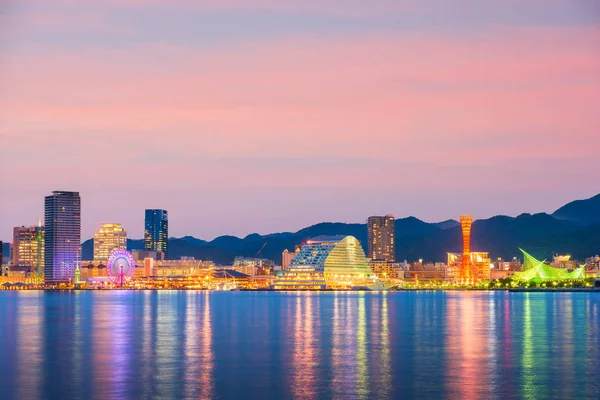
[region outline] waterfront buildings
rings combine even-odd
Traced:
[[[494,268],[494,270],[499,271],[521,271],[522,269],[522,265],[520,261],[517,257],[515,257],[510,261],[506,261],[501,258],[499,258],[495,261],[493,262]]]
[[[600,270],[600,255],[596,255],[596,256],[586,258],[585,261],[588,270]]]
[[[446,281],[446,272],[447,266],[442,263],[423,263],[421,259],[419,262],[412,263],[404,273],[404,277],[405,281],[423,282],[424,281]]]
[[[144,236],[145,250],[150,251],[163,252],[166,259],[168,259],[168,214],[166,210],[156,209],[147,209],[145,212],[145,227]]]
[[[282,256],[282,270],[286,270],[288,267],[293,261],[300,251],[300,247],[297,247],[295,251],[291,252],[286,249],[283,251]]]
[[[270,272],[273,269],[274,265],[273,261],[266,259],[262,258],[240,257],[235,257],[232,269],[243,274],[253,277],[260,271],[258,270],[265,271],[265,270]]]
[[[138,259],[134,258],[135,268],[134,278],[150,277],[154,276],[161,277],[173,277],[196,276],[206,274],[206,270],[214,269],[214,263],[208,261],[196,260],[192,258],[183,260],[176,260],[158,261],[152,258]],[[81,277],[84,281],[88,278],[99,278],[108,277],[108,274],[106,262],[95,261],[82,261]]]
[[[133,257],[134,257],[134,260],[139,261],[143,261],[143,260],[148,258],[152,259],[156,261],[164,261],[165,257],[163,252],[149,251],[145,251],[135,250],[131,252]]]
[[[553,256],[553,260],[554,261],[550,262],[550,266],[554,268],[565,269],[573,270],[577,268],[577,263],[575,260],[571,259],[571,255],[555,255]]]
[[[488,252],[469,252],[466,254],[448,253],[446,272],[446,279],[450,281],[459,281],[466,284],[479,282],[485,280],[489,280],[491,277],[491,267],[493,266]],[[471,279],[464,278],[463,269],[466,263],[469,267]],[[465,263],[464,257],[468,257]]]
[[[45,197],[44,277],[46,283],[59,283],[72,281],[76,267],[81,259],[81,200],[78,192],[54,191],[51,195]]]
[[[307,241],[293,261],[271,287],[275,289],[321,289],[326,287],[331,288],[348,288],[365,283],[371,274],[365,254],[359,241],[352,236],[319,236]]]
[[[93,256],[94,260],[106,262],[115,251],[122,250],[127,250],[127,233],[120,224],[112,223],[105,223],[100,226],[94,234],[94,252]]]
[[[145,276],[197,276],[206,274],[206,271],[210,269],[214,269],[214,264],[210,261],[206,261],[190,259],[186,260],[173,260],[157,261],[150,259],[144,260],[144,268],[147,268],[150,273]],[[150,263],[147,267],[146,262]]]
[[[400,263],[392,263],[384,261],[373,260],[369,262],[369,266],[372,273],[376,275],[380,279],[384,280],[393,279],[404,279],[404,272],[401,267]]]
[[[395,262],[395,218],[391,215],[385,216],[373,216],[368,218],[368,256],[371,260],[384,261],[392,263]]]
[[[19,271],[28,273],[33,272],[42,274],[44,265],[44,229],[40,224],[37,226],[28,226],[14,227],[13,232],[13,244],[14,248],[12,256],[12,262],[11,271]]]

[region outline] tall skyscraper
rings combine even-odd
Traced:
[[[14,271],[35,272],[42,272],[44,265],[44,229],[40,223],[38,226],[20,227],[13,228],[13,244],[14,248],[12,256],[12,265],[11,269]]]
[[[49,196],[45,197],[45,232],[44,277],[46,283],[56,283],[72,281],[77,264],[81,261],[81,200],[78,192],[55,191]]]
[[[373,216],[368,218],[368,257],[373,260],[384,261],[393,263],[395,260],[395,218],[391,215],[385,216]]]
[[[105,223],[99,227],[97,231],[94,234],[94,261],[99,261],[106,262],[112,253],[118,250],[127,250],[127,233],[120,224],[112,223]]]
[[[168,257],[168,214],[166,210],[154,209],[149,209],[145,211],[145,230],[144,234],[145,250],[152,251],[163,252],[166,260]]]
[[[461,280],[465,281],[472,280],[473,276],[471,254],[471,229],[473,220],[473,216],[460,216],[460,223],[462,228],[463,244],[463,249],[462,264],[461,268],[460,275]]]

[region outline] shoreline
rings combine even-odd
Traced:
[[[600,287],[585,287],[583,288],[499,288],[495,289],[487,288],[401,288],[390,290],[337,290],[333,289],[315,290],[288,290],[254,289],[222,290],[200,289],[172,288],[145,288],[141,289],[127,288],[99,289],[69,288],[47,288],[25,289],[1,289],[0,291],[9,291],[13,292],[28,291],[60,292],[83,291],[101,292],[114,291],[188,291],[211,292],[278,292],[282,293],[299,292],[308,292],[312,293],[319,292],[364,292],[381,293],[431,291],[435,291],[450,292],[454,291],[467,292],[490,292],[505,291],[513,293],[538,292],[543,293],[569,292],[573,293],[580,292],[586,293],[595,292],[600,293]]]

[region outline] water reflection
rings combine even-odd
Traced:
[[[320,347],[318,344],[318,334],[314,330],[315,319],[313,313],[313,295],[310,293],[298,293],[295,303],[295,311],[293,327],[293,375],[291,392],[293,397],[301,399],[310,398],[314,398],[316,394],[315,389],[315,385],[317,378],[317,371]]]
[[[207,291],[202,294],[203,302],[200,335],[200,344],[192,346],[186,349],[186,357],[193,358],[195,354],[199,359],[199,378],[200,386],[199,397],[205,399],[213,397],[214,384],[213,383],[213,367],[212,334],[211,318],[210,295]],[[195,337],[196,324],[193,323],[193,318],[187,321],[189,328],[188,334],[192,337]],[[190,315],[194,315],[194,307],[188,307]],[[189,362],[190,367],[193,371],[196,363]]]
[[[361,354],[361,345],[357,334],[364,335],[364,331],[360,333],[359,318],[364,318],[364,306],[362,313],[360,310],[360,302],[356,308],[357,298],[354,296],[349,296],[344,293],[336,293],[334,301],[333,330],[332,338],[333,342],[331,353],[333,376],[331,386],[332,398],[362,397],[358,395],[364,395],[364,387],[360,387],[363,376],[360,375],[365,373],[364,354]]]
[[[534,351],[533,353],[534,344],[533,340],[532,313],[531,307],[530,294],[526,292],[523,304],[523,313],[524,319],[522,359],[523,373],[523,377],[522,398],[535,398],[536,396],[535,374],[534,361]]]
[[[381,301],[381,311],[380,318],[381,324],[380,341],[380,359],[381,361],[380,366],[378,387],[380,391],[377,396],[378,398],[385,399],[391,398],[391,387],[392,381],[391,368],[389,327],[388,300],[387,293],[384,293]]]
[[[0,340],[4,347],[0,355],[0,394],[1,399],[58,398],[325,398],[513,398],[600,398],[598,378],[600,371],[600,298],[597,294],[426,293],[259,293],[159,292],[0,293]]]
[[[447,341],[446,348],[447,374],[448,378],[446,384],[449,397],[470,399],[485,398],[492,398],[496,389],[490,385],[493,384],[490,365],[495,356],[495,348],[488,347],[487,338],[484,333],[489,327],[489,321],[486,317],[487,303],[481,295],[470,293],[449,293],[447,303]]]
[[[115,392],[115,385],[118,379],[115,374],[121,374],[125,371],[113,370],[111,368],[112,359],[118,355],[113,351],[112,344],[113,339],[111,331],[118,324],[113,322],[113,318],[117,318],[117,322],[120,318],[115,311],[121,311],[118,309],[113,310],[112,304],[106,301],[107,294],[103,293],[98,295],[94,305],[94,311],[91,317],[91,334],[88,339],[92,344],[92,353],[91,351],[93,369],[92,373],[94,390],[92,394],[96,398],[107,398]],[[118,305],[118,298],[120,293],[114,295],[115,304]],[[76,321],[73,321],[73,328],[77,327]]]
[[[34,373],[41,370],[42,358],[42,323],[40,320],[43,316],[41,304],[41,292],[28,292],[23,294],[24,305],[18,309],[15,326],[17,346],[15,350],[17,355],[27,355],[24,357],[19,357],[15,367],[16,371],[16,380],[23,383],[15,386],[16,398],[27,399],[41,398],[39,377]],[[10,348],[4,347],[6,352]]]

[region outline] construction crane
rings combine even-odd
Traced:
[[[259,266],[262,270],[262,260],[259,259],[260,256],[262,252],[266,246],[268,242],[268,240],[267,240],[258,251],[254,257],[256,261],[257,259],[259,263]]]
[[[258,251],[254,257],[255,258],[259,258],[260,255],[266,246],[268,242],[269,241],[265,241],[265,242],[262,246]]]

